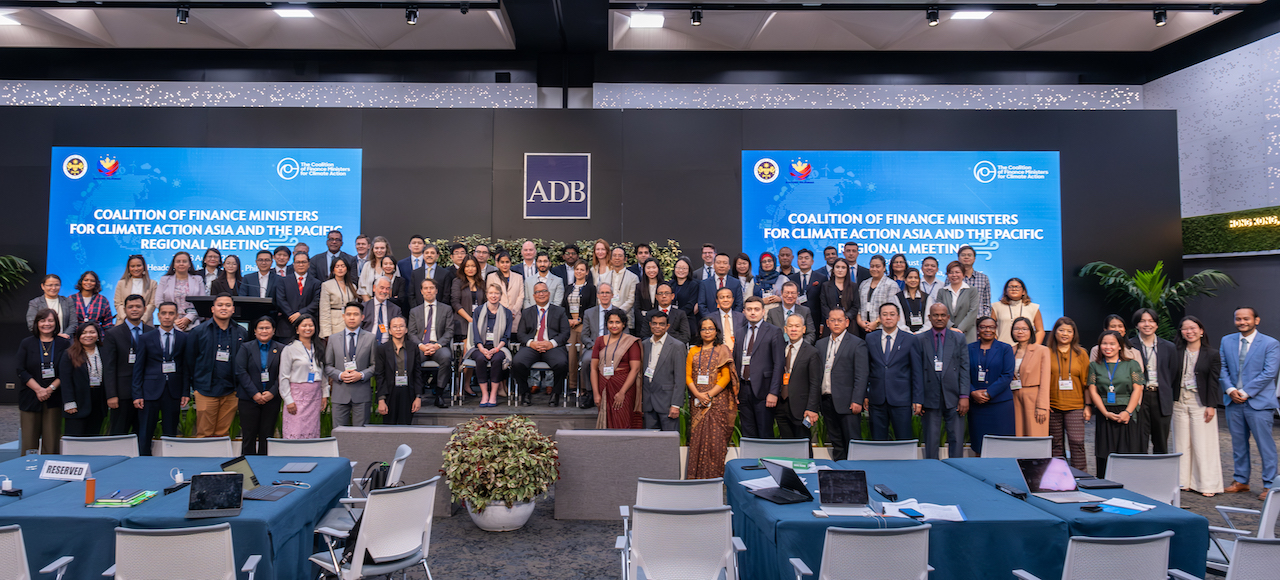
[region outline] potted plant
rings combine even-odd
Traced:
[[[457,427],[445,449],[442,472],[452,492],[452,501],[465,503],[473,522],[485,531],[511,531],[521,528],[532,514],[536,497],[546,493],[558,477],[558,454],[554,440],[540,433],[533,421],[523,416],[514,415],[498,419],[474,418]]]

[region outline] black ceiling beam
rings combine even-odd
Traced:
[[[812,12],[921,11],[932,9],[949,12],[967,10],[976,10],[997,12],[1024,11],[1148,11],[1156,9],[1177,12],[1206,11],[1240,11],[1257,4],[1235,3],[1168,4],[1159,2],[1145,3],[1108,3],[1104,4],[1080,3],[1017,3],[986,4],[980,3],[887,3],[827,4],[809,3],[805,4],[783,3],[741,4],[709,4],[662,2],[613,2],[608,5],[611,10],[686,10],[699,9],[704,12],[721,11],[755,12],[808,11]]]

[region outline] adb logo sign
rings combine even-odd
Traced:
[[[525,153],[525,179],[523,197],[524,219],[590,219],[590,153],[549,154],[545,153]]]
[[[974,166],[973,171],[974,178],[981,183],[988,183],[996,179],[997,173],[996,167],[992,162],[984,160],[979,162]]]

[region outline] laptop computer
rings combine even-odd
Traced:
[[[293,487],[261,486],[258,480],[245,456],[241,456],[220,464],[223,472],[234,472],[243,474],[243,498],[253,500],[276,501],[294,491]]]
[[[820,503],[822,511],[837,514],[867,508],[869,503],[869,494],[865,471],[859,470],[819,470],[818,474]]]
[[[191,519],[229,517],[238,516],[241,512],[242,502],[243,474],[239,473],[210,473],[196,474],[191,477],[189,507],[186,518]]]
[[[1060,458],[1039,458],[1035,459],[1017,459],[1018,464],[1031,495],[1057,503],[1084,503],[1105,501],[1100,497],[1079,491],[1074,477],[1067,462]]]
[[[749,492],[762,498],[778,504],[792,504],[810,501],[814,498],[802,480],[793,469],[770,461],[763,461],[764,466],[772,478],[777,483],[778,487],[762,489],[748,489]]]

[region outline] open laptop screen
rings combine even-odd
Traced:
[[[869,500],[865,471],[859,470],[823,470],[818,472],[820,503],[824,505],[855,505],[859,506],[868,504]]]
[[[259,483],[246,457],[240,456],[221,464],[221,469],[226,472],[232,472],[244,474],[244,491],[250,491],[259,486]]]
[[[208,510],[234,508],[239,508],[242,504],[243,485],[242,481],[243,475],[239,473],[213,473],[193,475],[191,480],[189,506],[189,510]]]
[[[1017,459],[1018,464],[1028,488],[1031,493],[1074,491],[1077,490],[1075,479],[1067,462],[1061,458],[1040,458],[1036,459]]]

